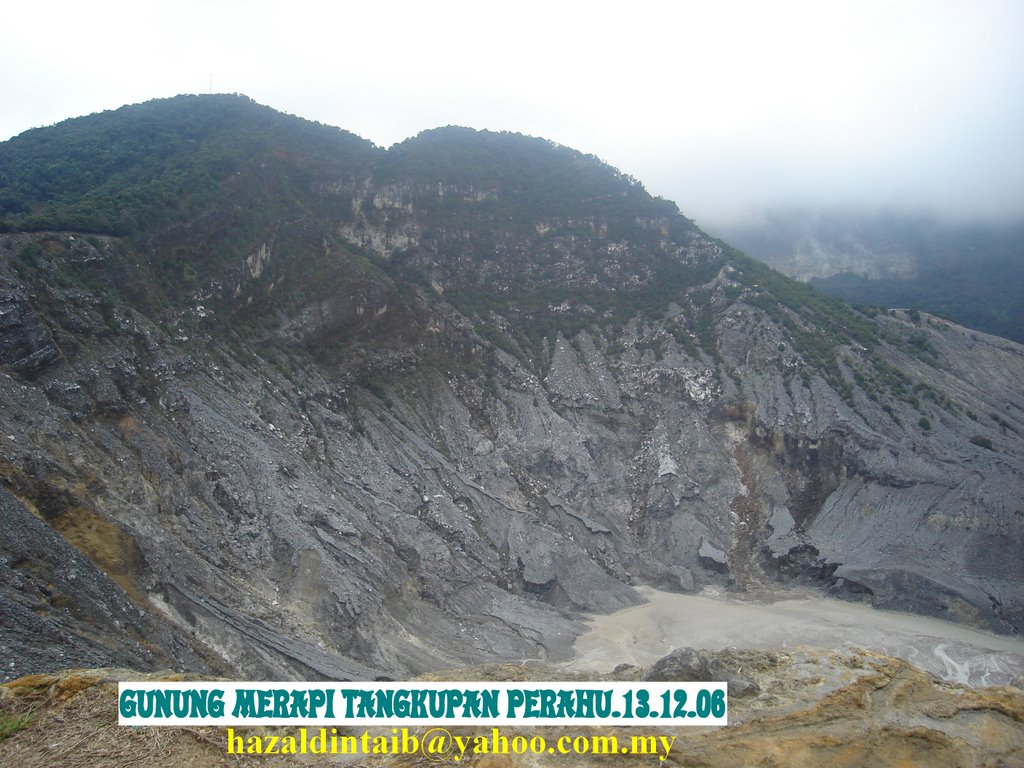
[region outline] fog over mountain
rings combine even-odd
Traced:
[[[287,116],[240,96],[201,96],[152,101],[26,133],[0,146],[0,451],[5,556],[0,565],[0,625],[17,674],[49,668],[57,648],[67,663],[173,664],[250,675],[398,676],[460,662],[565,657],[580,630],[579,612],[609,612],[640,602],[637,584],[690,593],[712,586],[757,597],[800,588],[1018,635],[1024,626],[1021,498],[1024,355],[1019,345],[916,313],[857,310],[812,291],[705,234],[675,206],[591,155],[523,135],[450,128],[430,130],[386,151],[349,132]]]
[[[95,3],[14,4],[0,29],[0,139],[66,118],[178,93],[239,92],[298,116],[345,127],[385,148],[428,127],[448,125],[516,131],[584,149],[639,179],[655,194],[675,201],[708,231],[743,222],[753,208],[795,205],[903,206],[955,217],[1024,214],[1024,60],[1018,32],[1024,25],[1024,4],[1008,0],[961,3],[908,2],[632,3],[628,7],[579,9],[572,4],[524,2],[514,8],[463,2],[330,5],[298,0],[285,13],[265,0],[246,4],[185,2],[169,6],[101,0]],[[47,45],[41,46],[28,29],[46,29]]]
[[[210,95],[150,101],[32,131],[0,144],[0,631],[3,679],[52,672],[47,690],[92,686],[68,668],[123,667],[253,679],[382,679],[490,662],[519,678],[531,663],[563,665],[530,671],[549,680],[583,657],[584,616],[630,610],[658,590],[760,601],[828,596],[1018,637],[1024,629],[1022,478],[1024,474],[1024,347],[920,313],[856,309],[811,290],[704,233],[674,205],[592,155],[520,134],[451,127],[426,131],[386,151],[344,130],[287,116],[244,97]],[[888,764],[939,745],[945,765],[993,764],[1020,751],[1024,696],[1010,687],[957,696],[890,654],[899,654],[962,684],[1021,684],[1021,645],[912,624],[898,635],[825,626],[843,608],[805,611],[799,636],[825,649],[719,651],[712,660],[755,728],[735,742],[745,754],[768,754],[778,746],[757,720],[789,714],[795,739],[817,765],[838,744],[860,764]],[[42,706],[52,730],[17,719],[18,733],[0,743],[0,764],[33,766],[31,739],[69,731],[59,700]],[[654,620],[646,653],[665,652],[683,637],[648,612],[618,616],[633,631]],[[874,650],[827,647],[853,638]],[[23,692],[50,677],[14,680]],[[91,766],[124,765],[114,754]],[[133,737],[118,733],[108,753]]]
[[[1024,342],[1024,218],[986,219],[946,218],[891,209],[819,208],[762,209],[756,217],[716,232],[728,241],[792,277],[811,283],[821,290],[856,303],[884,307],[914,308],[943,316],[969,327]]]
[[[0,765],[46,768],[73,758],[93,768],[223,765],[223,744],[191,730],[117,728],[115,679],[163,672],[256,680],[507,679],[684,680],[698,663],[729,683],[729,726],[677,741],[673,765],[1012,765],[1024,751],[1024,306],[1024,45],[1024,4],[1013,0],[805,0],[603,4],[394,0],[386,3],[56,1],[5,7],[0,44],[0,681]],[[421,764],[420,756],[362,756],[376,768]],[[591,768],[592,753],[558,763]],[[509,768],[546,763],[500,757]],[[613,754],[607,768],[640,764]]]

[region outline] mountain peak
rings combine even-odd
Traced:
[[[0,562],[0,596],[19,606],[18,638],[111,626],[101,605],[136,605],[146,616],[132,631],[157,638],[150,664],[218,667],[265,679],[400,675],[457,663],[559,656],[581,629],[579,611],[609,611],[638,603],[637,583],[693,593],[707,587],[771,596],[806,589],[1012,632],[1024,629],[1019,502],[1024,471],[1024,349],[921,314],[852,308],[786,278],[703,233],[668,202],[594,157],[537,138],[452,127],[427,131],[386,151],[343,131],[300,120],[235,97],[181,97],[63,123],[0,145],[3,223],[0,272],[0,477],[20,518],[33,513],[96,565],[87,578],[96,595],[124,592],[115,602],[3,586],[59,567],[38,547]],[[124,647],[110,637],[97,652],[75,644],[75,658],[124,660]]]

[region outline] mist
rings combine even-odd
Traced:
[[[972,2],[724,2],[711,4],[635,2],[615,10],[535,2],[506,6],[465,2],[364,4],[360,7],[297,0],[286,8],[267,2],[146,4],[101,0],[96,3],[19,4],[7,10],[0,34],[0,139],[71,117],[177,93],[240,92],[277,109],[350,130],[384,147],[436,126],[452,124],[538,135],[598,156],[642,181],[652,193],[676,201],[684,213],[709,230],[739,222],[760,208],[801,205],[899,207],[961,217],[1024,216],[1024,49],[1017,38],[1024,27],[1024,4],[1010,0]]]

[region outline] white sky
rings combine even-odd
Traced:
[[[755,206],[785,204],[899,205],[964,214],[1024,214],[1024,0],[752,0],[592,3],[347,0],[274,2],[220,0],[35,2],[7,3],[0,28],[0,139],[71,117],[159,97],[210,90],[243,93],[274,108],[350,130],[384,146],[438,125],[456,124],[542,136],[598,156],[640,179],[652,193],[676,200],[683,212],[705,225],[725,221]]]

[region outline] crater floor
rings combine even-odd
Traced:
[[[621,662],[647,666],[680,646],[713,649],[729,648],[789,648],[806,645],[840,650],[860,648],[900,658],[945,680],[973,686],[1020,684],[1024,679],[1024,641],[985,633],[941,620],[907,614],[876,610],[866,605],[789,592],[781,599],[768,603],[739,599],[712,587],[697,595],[674,594],[644,587],[638,589],[648,602],[591,620],[589,630],[577,639],[571,669],[603,671]]]

